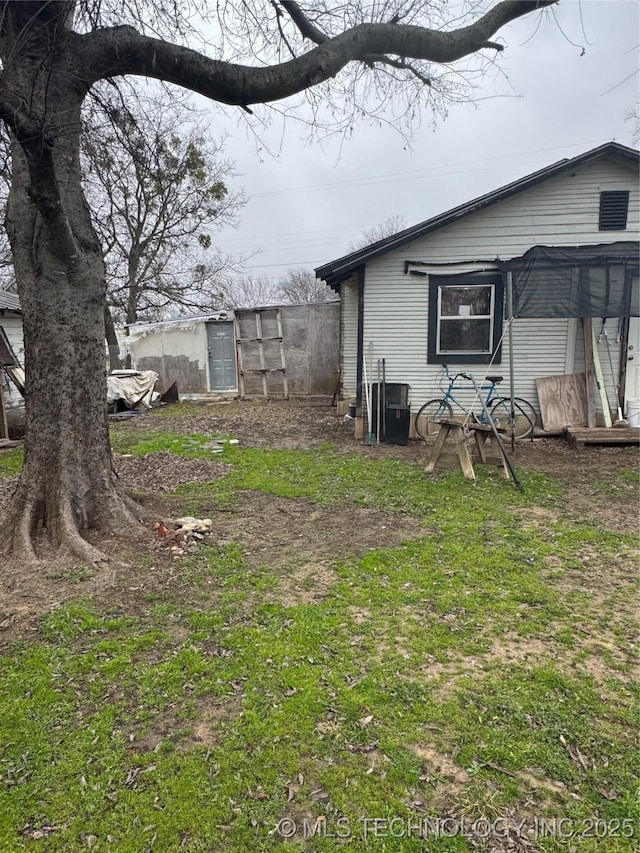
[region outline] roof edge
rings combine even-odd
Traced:
[[[317,276],[334,290],[359,267],[387,252],[406,244],[458,219],[510,197],[550,178],[603,156],[614,154],[636,163],[640,163],[640,151],[613,141],[599,146],[573,158],[565,158],[528,175],[420,223],[314,269]]]
[[[18,314],[23,314],[19,297],[17,294],[10,291],[0,290],[0,311],[5,312],[9,311]]]

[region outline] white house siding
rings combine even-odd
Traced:
[[[413,411],[429,399],[440,396],[441,366],[427,364],[428,277],[402,276],[402,281],[395,284],[391,300],[386,283],[393,274],[394,261],[390,255],[369,266],[365,287],[364,342],[366,355],[372,342],[374,369],[378,359],[385,358],[387,381],[409,383],[409,398]],[[569,319],[524,319],[515,321],[513,331],[515,372],[515,395],[526,398],[538,409],[535,378],[566,373]],[[502,362],[491,366],[449,363],[451,373],[462,371],[473,374],[478,382],[486,373],[504,375],[503,390],[507,394],[508,360],[508,343],[505,323]],[[469,385],[469,392],[456,392],[456,397],[467,404],[472,401],[474,393]],[[456,266],[453,271],[463,271]]]
[[[436,379],[441,366],[427,364],[428,278],[404,274],[404,261],[456,264],[452,269],[440,267],[437,273],[462,272],[464,262],[517,258],[534,245],[567,246],[637,240],[640,221],[637,170],[615,159],[602,159],[576,168],[573,172],[549,179],[534,187],[443,227],[367,264],[365,282],[364,353],[368,353],[369,342],[373,342],[373,358],[386,358],[387,382],[409,382],[412,411],[437,393]],[[530,400],[538,408],[535,378],[584,369],[573,336],[577,328],[579,343],[581,338],[581,325],[566,319],[521,319],[514,322],[515,394]],[[627,231],[598,231],[600,191],[612,189],[629,189],[630,197]],[[508,376],[508,353],[505,335],[502,362],[492,367],[492,372]],[[471,372],[480,377],[487,371],[486,365],[452,365],[450,369]],[[353,296],[349,288],[342,302],[353,312]],[[490,270],[491,263],[481,267]],[[600,356],[606,358],[606,348]]]
[[[3,393],[9,426],[16,426],[22,422],[24,417],[24,400],[14,384],[8,377],[5,371],[2,371]],[[22,320],[21,316],[9,313],[4,314],[0,313],[0,324],[3,328],[13,351],[22,367],[24,367],[24,345]]]
[[[539,406],[535,378],[565,374],[569,343],[568,332],[571,321],[564,319],[523,319],[514,321],[513,332],[514,367],[514,387],[515,395],[527,399],[539,411]],[[508,352],[508,342],[505,334],[505,343],[503,347],[503,357],[500,371],[505,377],[504,389],[508,388],[507,382],[509,373]]]
[[[358,300],[358,288],[357,279],[353,278],[341,286],[341,305],[340,354],[342,395],[343,399],[356,396],[357,389],[357,373],[356,369],[357,357]]]

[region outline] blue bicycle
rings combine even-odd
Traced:
[[[415,420],[415,430],[419,437],[424,440],[434,431],[432,425],[453,417],[453,405],[462,410],[473,423],[489,424],[491,419],[497,426],[502,427],[511,432],[512,413],[515,439],[524,439],[533,434],[536,418],[535,408],[527,401],[517,397],[503,397],[496,388],[504,377],[496,375],[487,376],[485,381],[476,387],[477,392],[486,393],[481,414],[476,414],[456,399],[454,391],[470,387],[462,383],[474,382],[473,377],[463,372],[459,372],[452,376],[445,364],[436,384],[445,394],[442,398],[429,400],[418,410]],[[448,387],[442,387],[448,379]]]

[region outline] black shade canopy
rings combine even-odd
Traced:
[[[640,261],[638,241],[622,241],[610,244],[568,247],[535,246],[520,257],[499,264],[503,274],[512,273],[513,299],[513,313],[516,318],[602,318],[640,316],[640,297],[638,283]]]

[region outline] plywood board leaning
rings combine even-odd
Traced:
[[[566,426],[583,427],[588,426],[587,407],[586,380],[584,373],[552,376],[536,379],[536,383],[540,405],[543,427],[547,431],[562,431]]]

